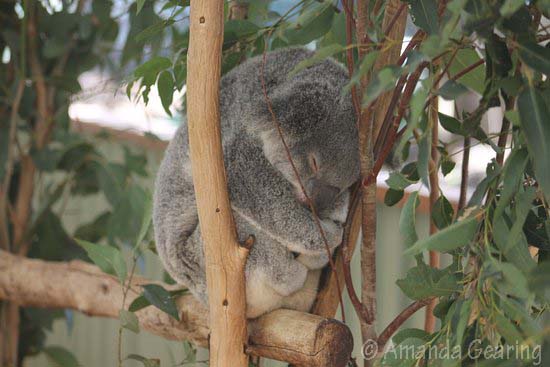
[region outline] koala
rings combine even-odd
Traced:
[[[220,101],[222,141],[229,194],[239,240],[244,241],[250,234],[256,237],[245,267],[247,303],[247,317],[254,318],[279,307],[308,311],[315,300],[321,270],[329,260],[326,246],[300,182],[314,206],[331,254],[341,241],[348,205],[350,187],[359,178],[358,137],[351,97],[340,92],[348,80],[345,68],[331,58],[288,76],[299,62],[312,56],[312,52],[297,47],[267,53],[264,68],[265,85],[276,121],[272,117],[263,92],[261,75],[263,56],[251,58],[225,75],[221,80]],[[158,253],[167,271],[176,281],[186,285],[197,298],[206,304],[208,300],[203,250],[193,186],[188,144],[187,125],[184,121],[169,145],[158,172],[154,197],[153,220]],[[300,179],[296,177],[278,132],[279,125]]]

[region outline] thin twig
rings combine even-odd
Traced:
[[[439,197],[440,192],[438,178],[438,167],[439,153],[437,147],[439,141],[438,136],[438,129],[439,125],[438,116],[438,100],[437,98],[430,101],[428,114],[430,122],[432,135],[429,171],[429,182],[430,186],[429,197],[429,212],[430,214],[429,229],[430,236],[437,232],[437,228],[433,219],[433,214],[434,206]],[[429,303],[426,308],[424,329],[429,333],[433,333],[435,326],[435,317],[433,313],[437,301],[434,297]],[[429,250],[429,263],[432,268],[440,268],[440,253],[434,250]],[[433,84],[437,88],[438,84]]]
[[[463,150],[463,157],[462,161],[461,174],[460,193],[457,210],[456,217],[458,218],[459,213],[463,210],[466,204],[467,193],[468,187],[469,163],[470,153],[470,136],[464,137]]]
[[[10,184],[11,182],[15,157],[14,150],[17,128],[18,113],[23,94],[25,83],[23,79],[20,79],[17,85],[16,91],[13,99],[10,117],[9,134],[7,150],[7,156],[4,176],[4,180],[2,184],[0,195],[0,213],[1,235],[1,249],[10,250],[10,238],[7,212],[8,208]]]
[[[379,350],[382,351],[389,340],[393,335],[401,326],[405,322],[415,313],[422,308],[428,304],[431,300],[431,298],[429,299],[417,301],[411,304],[402,311],[380,334],[377,340]]]
[[[359,206],[361,201],[361,184],[358,182],[353,192],[350,202],[350,207],[344,230],[342,245],[342,266],[345,284],[351,302],[359,318],[364,322],[371,320],[371,316],[368,311],[368,310],[359,298],[355,290],[351,273],[351,258],[353,254],[350,250],[351,225],[353,221],[353,217]]]
[[[353,43],[352,36],[353,28],[354,24],[353,15],[349,8],[349,4],[347,0],[341,0],[345,10],[346,22],[346,42],[348,47],[346,47],[346,62],[348,70],[348,74],[350,79],[352,78],[354,72],[354,68],[353,49],[349,46]],[[352,85],[351,90],[352,100],[354,107],[357,119],[359,120],[361,112],[361,105],[356,85]],[[353,9],[353,0],[349,0],[351,3],[351,9]]]

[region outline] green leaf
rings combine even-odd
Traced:
[[[468,88],[460,83],[453,80],[447,80],[439,89],[437,93],[446,100],[454,100],[461,95],[468,92]]]
[[[164,57],[157,57],[152,58],[146,62],[137,67],[134,71],[134,75],[136,78],[145,77],[152,75],[157,75],[161,71],[170,67],[172,63],[168,58]]]
[[[376,74],[374,76],[371,81],[367,87],[366,92],[363,99],[363,106],[367,106],[377,98],[382,93],[391,89],[395,86],[397,79],[401,73],[401,69],[395,66],[387,66],[382,69]]]
[[[321,62],[327,58],[335,54],[343,51],[344,47],[338,44],[334,44],[327,46],[320,49],[311,57],[307,59],[303,60],[296,65],[293,70],[289,73],[289,77],[293,76],[297,73],[305,69],[306,68]]]
[[[485,278],[490,278],[492,282],[492,286],[496,287],[500,292],[506,295],[510,295],[522,299],[529,297],[528,282],[526,277],[520,269],[510,263],[491,258],[483,264],[482,274],[481,278],[485,281]]]
[[[417,191],[410,194],[401,212],[399,223],[399,228],[400,232],[403,237],[404,246],[408,247],[412,246],[418,239],[416,231],[416,209],[420,201],[418,197],[418,191]]]
[[[126,263],[119,250],[116,248],[109,246],[101,246],[87,241],[76,239],[76,242],[86,251],[89,258],[102,270],[107,273],[117,275],[121,283],[124,283],[127,275],[127,270]]]
[[[417,241],[412,247],[405,251],[404,255],[415,255],[420,253],[425,250],[434,250],[444,252],[448,252],[462,246],[469,244],[473,239],[477,231],[478,225],[478,219],[476,216],[472,216],[456,222],[442,230],[424,239]]]
[[[437,34],[439,30],[438,18],[437,5],[435,0],[408,0],[410,7],[410,14],[414,24],[429,34]]]
[[[535,191],[532,187],[516,195],[515,201],[515,218],[509,233],[507,226],[502,218],[496,217],[495,226],[495,231],[501,234],[495,233],[495,241],[502,253],[506,258],[520,269],[527,271],[533,268],[536,264],[529,254],[527,241],[523,229],[524,224],[528,214],[532,207],[532,203],[535,196]],[[506,236],[502,235],[508,232]]]
[[[547,280],[550,279],[550,261],[546,261],[541,263],[537,266],[531,270],[528,276],[528,281],[529,289],[537,293],[548,302],[550,302],[550,282]]]
[[[411,299],[420,300],[432,297],[437,297],[448,296],[461,289],[458,279],[449,269],[439,269],[433,268],[420,261],[416,267],[409,269],[405,277],[396,281],[396,283],[405,294]]]
[[[60,346],[50,346],[42,349],[42,350],[46,355],[51,363],[50,367],[75,367],[82,366],[78,362],[75,356],[68,350]]]
[[[148,284],[143,286],[143,296],[153,305],[174,318],[179,321],[179,314],[175,303],[170,293],[163,288],[159,285],[155,284]]]
[[[121,309],[120,311],[119,309],[119,318],[122,327],[131,331],[135,333],[139,333],[140,331],[138,318],[137,317],[133,312]]]
[[[168,19],[154,24],[146,28],[137,34],[134,39],[136,43],[140,43],[148,40],[157,34],[162,32],[166,28],[172,25],[175,21],[172,19]]]
[[[480,58],[476,51],[472,48],[465,49],[460,49],[456,54],[449,68],[450,77],[454,77],[458,73],[469,67],[479,61]],[[485,65],[482,64],[477,67],[456,80],[457,81],[478,93],[483,94],[485,87]]]
[[[463,135],[464,135],[463,129],[462,128],[462,124],[455,118],[444,114],[439,112],[438,114],[440,123],[443,128],[448,131],[454,134]]]
[[[392,172],[386,181],[386,182],[391,189],[398,190],[403,190],[410,185],[414,183],[414,182],[406,178],[402,173],[398,172]]]
[[[528,160],[528,154],[525,148],[521,149],[515,149],[511,152],[504,165],[502,180],[503,184],[494,214],[495,219],[499,218],[511,201],[514,195],[517,191],[523,179],[525,170]]]
[[[250,21],[246,20],[230,20],[224,23],[224,47],[228,47],[236,42],[240,39],[256,34],[260,28],[255,24]]]
[[[523,42],[519,41],[518,46],[519,56],[524,63],[535,70],[547,75],[550,76],[550,49],[539,45],[537,43],[529,41],[525,41]]]
[[[142,295],[141,295],[134,299],[134,300],[130,305],[128,309],[131,312],[136,312],[142,309],[151,305],[151,303]]]
[[[139,14],[142,9],[144,4],[146,0],[136,0],[137,7],[136,14]]]
[[[518,100],[518,106],[521,119],[521,126],[525,135],[529,152],[534,163],[535,174],[538,182],[547,199],[550,199],[550,114],[547,106],[541,94],[534,87],[529,87],[520,93]]]
[[[384,203],[388,206],[392,206],[396,204],[402,199],[404,195],[404,191],[402,190],[395,190],[390,188],[387,191],[384,198]]]
[[[126,360],[133,360],[138,361],[142,363],[144,367],[160,367],[160,360],[158,359],[149,359],[140,355],[135,354],[131,354],[126,357]]]
[[[174,80],[171,72],[165,70],[160,73],[157,84],[158,88],[159,95],[161,100],[161,102],[165,111],[168,115],[172,116],[170,109],[171,104],[172,104],[174,88]]]
[[[151,224],[152,216],[152,209],[153,203],[151,195],[149,191],[146,191],[146,196],[141,226],[139,233],[137,237],[135,245],[134,250],[137,249],[145,237]]]
[[[520,345],[524,338],[518,330],[516,326],[507,318],[502,315],[496,311],[494,314],[494,324],[496,328],[509,345]]]
[[[451,204],[445,196],[441,195],[435,202],[432,207],[431,216],[432,220],[437,228],[441,230],[449,226],[452,222],[454,214],[454,210]]]
[[[500,7],[500,11],[501,15],[507,17],[513,14],[521,7],[525,5],[525,0],[505,0],[504,4]]]
[[[409,328],[403,329],[398,331],[392,338],[392,342],[396,344],[400,344],[406,339],[411,338],[415,338],[420,339],[426,342],[430,341],[431,335],[424,330],[415,328]]]
[[[444,157],[442,161],[441,162],[441,169],[444,176],[447,176],[454,168],[456,164],[455,162],[448,157]]]
[[[289,40],[291,44],[298,44],[303,45],[321,37],[329,31],[332,25],[332,20],[335,14],[331,1],[325,1],[321,2],[316,2],[303,13],[298,18],[295,26],[289,29],[285,33],[285,37]]]
[[[370,70],[376,61],[379,54],[378,50],[373,51],[365,55],[358,69],[354,73],[350,81],[343,89],[342,93],[345,94],[350,90],[353,85],[357,85],[360,81],[362,77],[366,75]]]

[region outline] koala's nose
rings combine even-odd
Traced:
[[[333,207],[336,199],[340,191],[338,188],[327,184],[317,179],[310,179],[308,182],[308,190],[312,201],[316,211],[320,215],[324,211]]]

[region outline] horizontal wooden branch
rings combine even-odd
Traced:
[[[15,256],[4,251],[0,251],[0,298],[15,302],[22,306],[49,308],[71,308],[82,312],[90,316],[99,316],[117,318],[122,301],[122,288],[116,278],[104,273],[95,266],[81,261],[61,262],[51,262]],[[352,335],[347,327],[338,321],[296,311],[280,309],[248,322],[249,336],[247,352],[252,355],[271,358],[302,366],[345,366],[350,357],[353,345]],[[200,346],[206,347],[208,343],[208,324],[207,309],[191,295],[184,295],[177,300],[180,318],[180,322],[154,307],[146,307],[136,313],[142,329],[165,338],[175,340],[189,340]],[[126,300],[128,305],[141,293],[140,285],[152,283],[152,281],[135,277]],[[173,287],[163,284],[166,289],[173,289]]]

